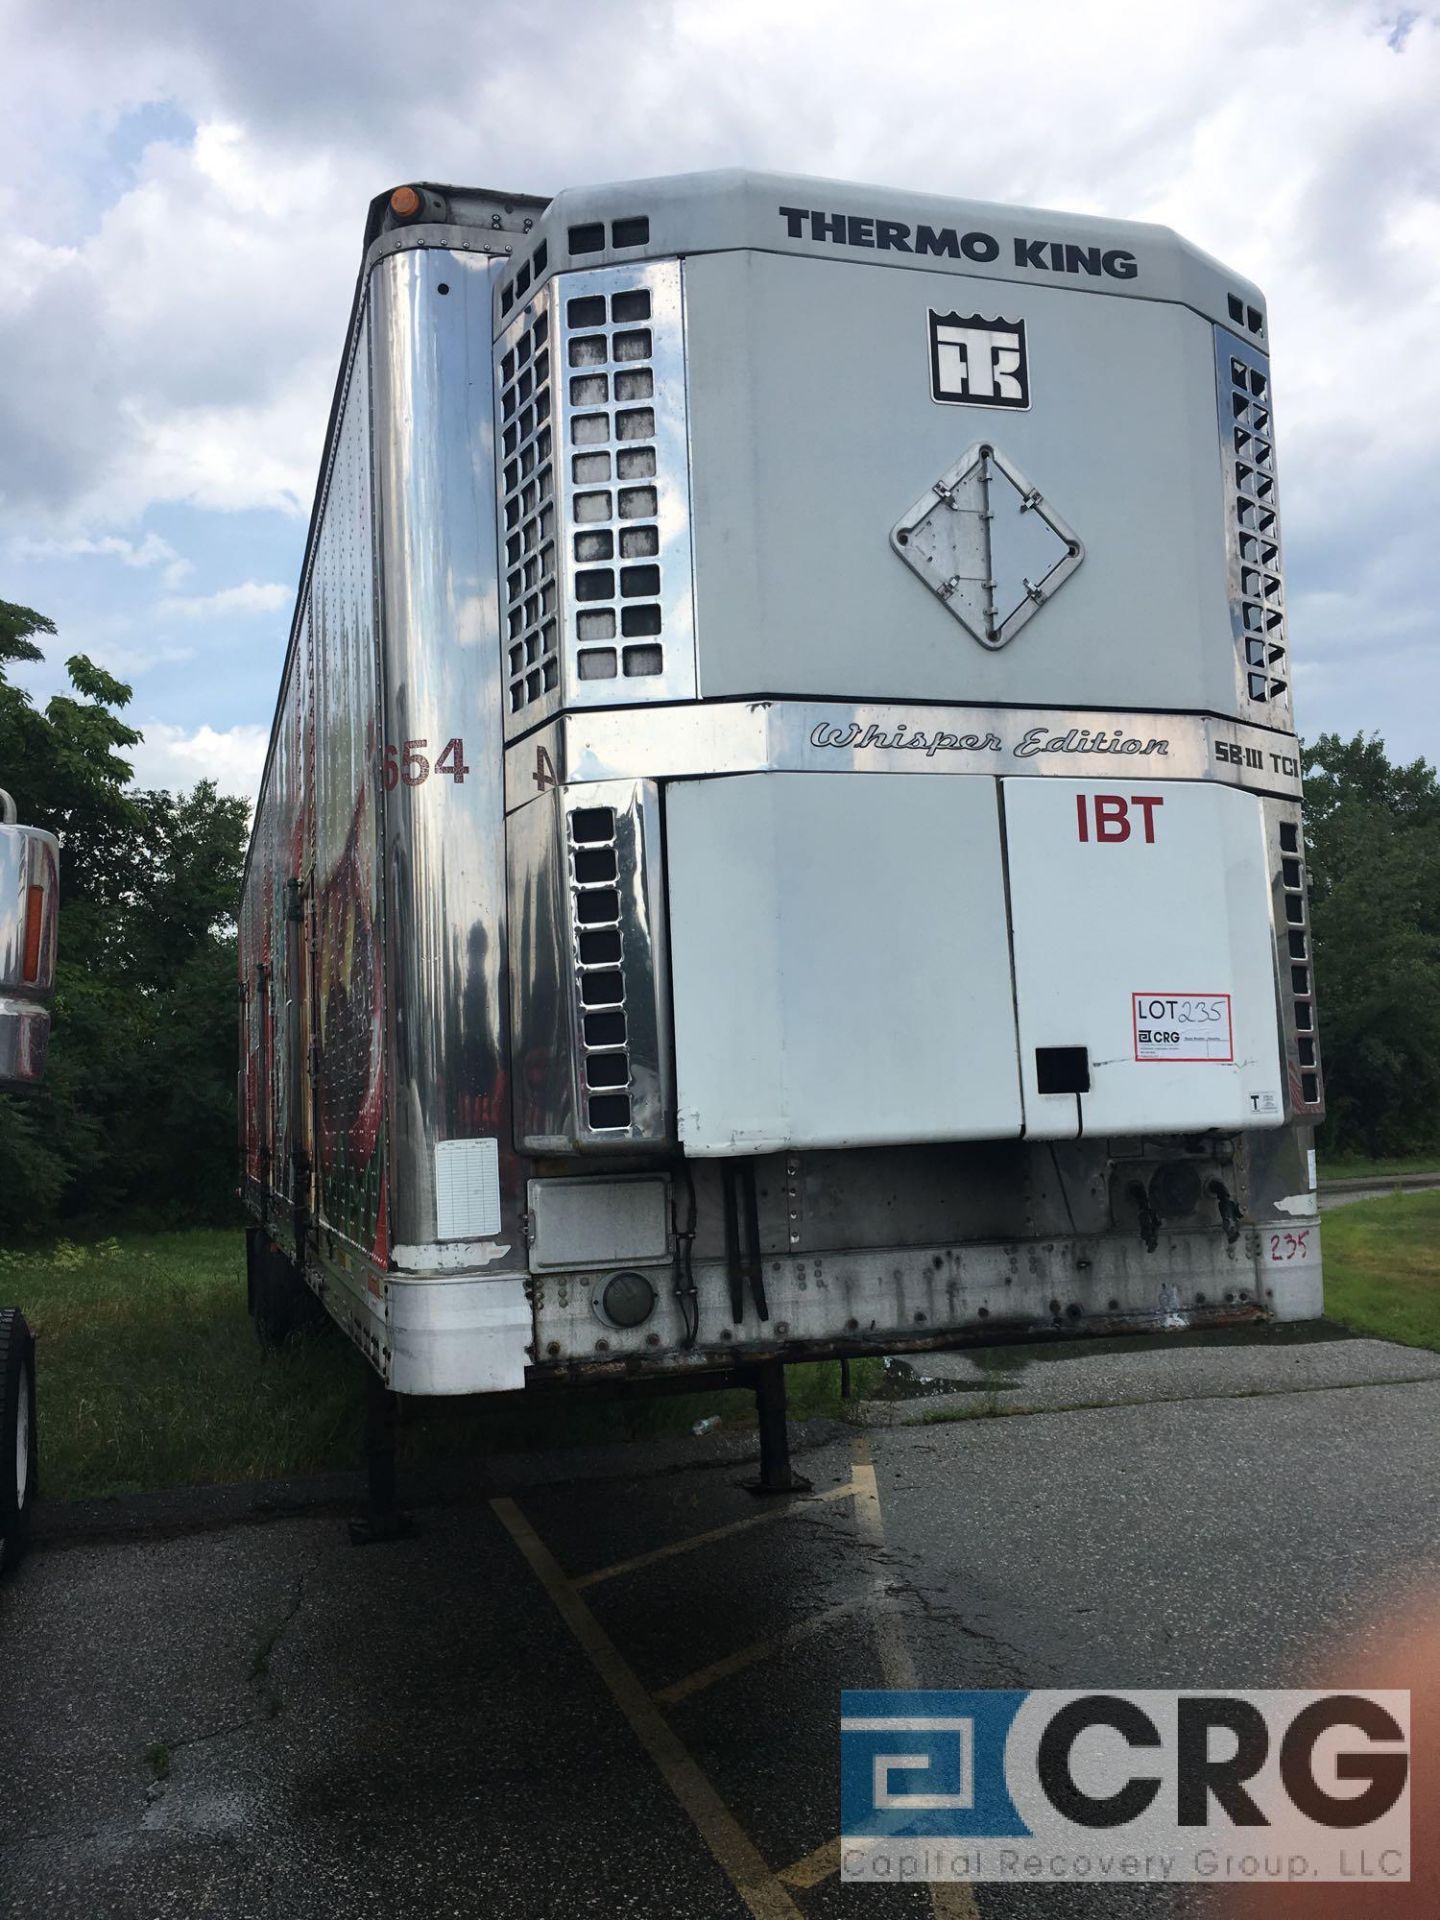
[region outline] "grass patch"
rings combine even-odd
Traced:
[[[227,1230],[160,1233],[0,1254],[0,1302],[21,1307],[39,1338],[37,1383],[42,1491],[52,1500],[271,1478],[357,1465],[360,1455],[365,1364],[334,1328],[294,1339],[279,1353],[261,1353],[246,1310],[243,1233]],[[727,1424],[750,1424],[754,1401],[746,1390],[647,1397],[563,1391],[405,1404],[400,1437],[402,1461],[627,1440],[680,1430],[716,1414]],[[822,1361],[788,1369],[791,1414],[799,1418],[840,1412],[840,1364]],[[862,1394],[879,1361],[852,1364],[853,1392]]]
[[[1326,1315],[1351,1329],[1411,1345],[1440,1350],[1440,1190],[1428,1190],[1354,1203],[1325,1214],[1323,1233]]]
[[[246,1310],[243,1234],[231,1231],[193,1231],[111,1239],[82,1247],[66,1241],[40,1252],[0,1254],[0,1298],[23,1309],[38,1337],[37,1388],[42,1492],[64,1498],[278,1476],[354,1461],[360,1430],[359,1376],[352,1355],[341,1339],[297,1342],[278,1354],[261,1355]]]
[[[1403,1174],[1440,1172],[1440,1148],[1412,1155],[1378,1159],[1369,1159],[1358,1156],[1342,1156],[1322,1158],[1316,1163],[1319,1181],[1376,1177],[1380,1178]]]

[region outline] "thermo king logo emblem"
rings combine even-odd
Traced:
[[[932,399],[939,403],[1027,409],[1030,403],[1028,365],[1024,322],[930,311],[928,315]]]

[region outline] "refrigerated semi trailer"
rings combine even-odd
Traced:
[[[397,1393],[453,1396],[604,1378],[709,1380],[797,1358],[1317,1316],[1322,1282],[1310,1130],[1322,1115],[1265,300],[1254,285],[1161,227],[802,178],[724,171],[528,196],[416,183],[371,204],[240,907],[241,1150],[253,1305],[275,1331],[308,1288]]]

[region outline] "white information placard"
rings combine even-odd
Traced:
[[[1132,1020],[1135,1060],[1227,1064],[1234,1060],[1230,994],[1222,993],[1137,992],[1132,995]]]
[[[441,1242],[479,1238],[500,1232],[501,1213],[497,1139],[488,1137],[437,1143],[434,1150],[437,1240]]]

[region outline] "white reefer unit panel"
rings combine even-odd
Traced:
[[[711,255],[685,263],[700,688],[706,699],[765,691],[830,696],[1231,710],[1237,688],[1228,610],[1213,327],[1202,315],[1165,301],[1106,298],[1064,286],[986,283],[958,272],[747,253]],[[1012,643],[986,648],[956,619],[965,595],[937,591],[948,576],[976,569],[941,565],[929,585],[901,560],[890,533],[917,502],[954,483],[956,464],[978,445],[989,447],[1020,484],[992,481],[989,504],[997,548],[1019,542],[1028,522],[1017,509],[1032,488],[1075,535],[1084,563],[1050,576],[1043,610]],[[953,312],[1005,318],[1023,341],[1029,384],[1026,405],[939,404],[932,393],[931,331]],[[1034,515],[1015,570],[1039,582],[1067,549]],[[997,587],[1003,592],[1004,553],[996,552]]]
[[[1028,1138],[1066,1138],[1078,1133],[1128,1135],[1279,1126],[1284,1114],[1269,876],[1259,800],[1220,785],[1150,781],[1083,782],[1015,777],[1002,782],[1010,882],[1021,1067]]]
[[[982,776],[935,780],[904,776],[789,773],[678,781],[667,790],[667,836],[679,1132],[687,1153],[703,1156],[808,1148],[1015,1137],[1021,1120],[996,783]]]

